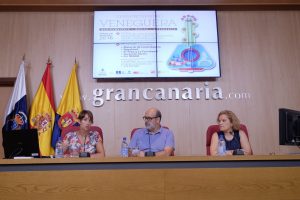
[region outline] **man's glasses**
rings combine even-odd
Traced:
[[[145,121],[149,121],[153,119],[158,118],[157,116],[155,117],[151,117],[143,116],[143,120]]]

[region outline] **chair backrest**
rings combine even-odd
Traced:
[[[131,140],[134,134],[135,134],[138,129],[142,129],[140,128],[136,128],[132,129],[130,136],[130,138]],[[171,154],[171,156],[174,156],[175,155],[174,150],[173,150]],[[164,128],[169,129],[167,126],[161,126]]]
[[[140,128],[133,128],[130,135],[130,138],[131,140],[135,132],[139,129],[142,129]]]
[[[207,130],[206,135],[206,145],[207,155],[210,155],[210,150],[211,140],[213,133],[218,132],[220,131],[219,126],[220,125],[210,125]],[[248,133],[247,127],[243,124],[240,124],[240,130],[244,131],[247,137],[249,138]]]
[[[78,131],[80,128],[80,126],[68,126],[70,127],[63,128],[61,132],[61,138],[64,138],[67,133],[72,132]],[[99,134],[102,140],[103,143],[103,133],[101,128],[97,126],[91,126],[90,130],[93,131],[97,131]]]

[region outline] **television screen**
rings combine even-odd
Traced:
[[[39,155],[39,149],[38,134],[37,129],[27,129],[25,130],[24,130],[3,131],[3,146],[4,150],[5,158],[11,158],[23,156],[26,157],[38,157]]]
[[[293,110],[282,108],[280,109],[279,110],[279,132],[280,138],[279,136],[280,141],[280,145],[300,145],[300,111]]]
[[[159,77],[163,78],[168,77],[220,77],[219,50],[217,28],[216,11],[197,11],[189,10],[173,11],[150,10],[146,11],[95,11],[94,16],[94,33],[93,56],[93,78],[155,78]]]

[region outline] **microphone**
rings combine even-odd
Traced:
[[[149,146],[149,150],[151,153],[151,137],[150,132],[148,136],[149,136],[148,138],[149,140],[148,139]]]
[[[86,136],[85,134],[84,143],[84,152],[80,152],[79,157],[90,157],[90,153],[89,152],[85,152],[85,147],[86,143],[85,145],[86,141]]]
[[[147,152],[145,152],[145,157],[151,157],[155,156],[155,152],[152,152],[151,147],[151,141],[150,134],[148,131],[149,137],[149,151]]]
[[[86,137],[85,135],[84,142],[84,153],[85,151],[85,145],[86,141]]]

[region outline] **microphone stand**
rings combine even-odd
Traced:
[[[145,157],[151,157],[155,156],[155,152],[152,152],[151,147],[150,134],[148,131],[149,137],[149,151],[147,152],[145,152]]]
[[[90,153],[89,152],[85,152],[85,145],[86,141],[86,137],[85,135],[84,142],[84,152],[80,152],[79,157],[90,157]]]

